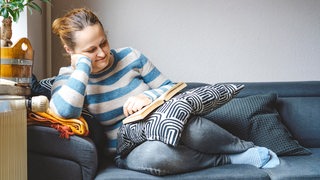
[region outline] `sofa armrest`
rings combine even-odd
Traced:
[[[68,139],[60,138],[58,133],[55,129],[48,127],[33,125],[28,127],[27,133],[28,147],[28,179],[94,179],[98,166],[98,153],[95,145],[91,139],[87,137],[72,136]]]

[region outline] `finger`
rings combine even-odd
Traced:
[[[143,104],[141,103],[136,103],[134,107],[133,106],[133,111],[136,112],[142,109],[143,108]]]
[[[133,106],[134,108],[134,103],[130,103],[127,108],[128,114],[130,115],[134,113]]]
[[[126,117],[128,117],[128,113],[126,108],[124,106],[123,108],[123,112]]]
[[[127,108],[129,103],[129,101],[128,102],[127,100],[123,106],[123,111],[125,116],[127,117],[129,115],[128,112]]]
[[[139,104],[138,103],[134,103],[132,107],[132,111],[133,113],[138,111],[139,109]]]
[[[134,104],[134,101],[133,103],[132,98],[129,98],[126,102],[123,107],[123,109],[125,116],[130,116],[128,115],[132,114],[132,108]]]

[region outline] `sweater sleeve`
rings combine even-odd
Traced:
[[[154,100],[160,96],[174,85],[174,83],[159,71],[157,67],[155,67],[151,61],[145,56],[139,52],[135,50],[137,55],[139,56],[140,63],[142,64],[141,66],[140,73],[144,82],[150,87],[150,90],[145,91],[144,94],[151,98],[153,100]]]
[[[82,111],[87,86],[90,72],[92,67],[90,59],[82,55],[77,62],[75,70],[71,67],[67,67],[61,68],[58,76],[57,76],[52,88],[52,96],[50,102],[50,109],[59,116],[65,118],[76,118],[80,116]]]

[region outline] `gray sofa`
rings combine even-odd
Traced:
[[[99,180],[106,179],[188,179],[192,180],[197,179],[320,179],[320,81],[301,81],[299,82],[266,82],[244,83],[245,87],[238,96],[220,108],[203,117],[211,120],[243,139],[252,141],[258,145],[265,146],[273,150],[279,155],[281,164],[277,168],[267,169],[259,169],[249,165],[227,165],[209,168],[181,174],[158,177],[138,172],[116,168],[110,159],[104,157],[101,150],[103,146],[104,139],[101,127],[90,116],[86,117],[91,133],[86,137],[72,136],[68,139],[62,139],[56,130],[48,127],[35,125],[28,127],[28,180],[53,179],[57,180],[70,179],[84,180],[95,179]],[[37,80],[33,85],[34,95],[45,94],[50,98],[50,94],[41,88]],[[196,87],[204,83],[188,83],[188,88]]]

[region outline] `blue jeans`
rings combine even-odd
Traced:
[[[214,123],[202,117],[192,117],[186,125],[181,137],[181,142],[177,147],[171,146],[159,141],[146,141],[134,149],[125,158],[115,157],[116,165],[120,168],[128,169],[160,176],[172,174],[183,173],[220,165],[229,164],[230,160],[227,154],[241,153],[254,146],[253,142],[242,141]]]

